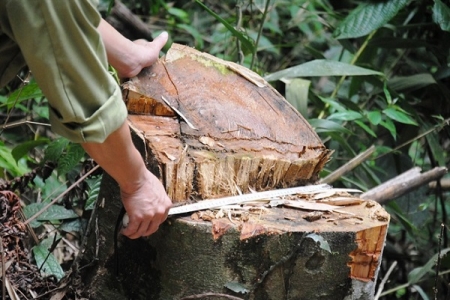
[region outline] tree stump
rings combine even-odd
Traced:
[[[113,239],[115,222],[121,205],[118,187],[110,177],[104,176],[99,199],[104,199],[105,207],[100,209],[98,235],[91,235],[91,256],[99,261],[84,279],[90,286],[91,299],[180,299],[194,295],[199,299],[229,299],[228,295],[248,299],[371,299],[390,217],[377,203],[332,190],[306,195],[295,195],[290,198],[297,208],[282,207],[248,206],[205,212],[169,219],[155,235],[145,239],[131,240],[121,237],[118,252],[114,253]],[[315,183],[321,170],[331,155],[306,120],[274,89],[258,75],[239,65],[175,44],[163,58],[124,85],[124,98],[130,113],[129,120],[135,142],[152,172],[160,178],[173,202],[181,205],[186,202],[232,195]],[[116,258],[120,264],[116,271]]]

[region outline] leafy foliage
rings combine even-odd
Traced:
[[[33,254],[37,265],[40,269],[44,276],[52,275],[56,277],[57,280],[61,280],[65,274],[59,263],[53,254],[49,250],[50,246],[54,239],[50,237],[41,242],[40,245],[37,245],[32,248]]]
[[[410,1],[406,0],[362,1],[309,1],[296,0],[288,1],[262,1],[237,1],[232,3],[202,2],[203,13],[195,4],[176,1],[167,5],[187,12],[189,20],[177,18],[178,26],[170,31],[173,41],[199,47],[204,51],[226,59],[239,62],[264,76],[305,116],[328,147],[335,150],[333,160],[326,166],[325,175],[373,145],[377,146],[372,158],[344,177],[336,185],[353,186],[367,190],[415,166],[419,166],[424,170],[437,166],[448,165],[449,130],[447,124],[450,116],[448,83],[450,74],[449,64],[448,5],[443,1]],[[438,242],[431,233],[437,230],[439,222],[447,223],[450,206],[442,200],[445,196],[441,191],[436,194],[425,193],[424,188],[389,203],[385,206],[393,216],[389,232],[389,241],[384,260],[389,265],[391,255],[403,255],[414,261],[405,268],[425,265],[430,257],[435,255]],[[429,277],[422,277],[427,283],[413,282],[395,293],[409,298],[414,291],[420,295],[431,295]],[[244,51],[243,37],[253,39],[254,51]],[[421,253],[421,259],[410,252],[412,247]],[[151,12],[165,18],[164,9]],[[394,254],[389,251],[394,245],[402,252]],[[443,240],[443,246],[448,245],[448,232]],[[191,34],[192,30],[187,27],[195,27],[195,39]],[[401,284],[393,280],[389,285]]]
[[[342,21],[338,25],[334,32],[334,36],[338,39],[344,39],[361,37],[367,35],[381,27],[387,23],[403,8],[408,4],[409,0],[400,0],[398,1],[369,1],[361,3],[356,9],[352,10],[350,14]]]

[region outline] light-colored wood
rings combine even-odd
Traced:
[[[394,199],[412,191],[423,185],[425,185],[440,178],[449,172],[446,167],[436,167],[426,172],[420,174],[420,168],[414,168],[366,192],[361,195],[361,199],[368,199],[375,200],[381,203]]]
[[[234,194],[239,190],[245,192],[252,188],[258,190],[265,190],[300,185],[315,182],[325,163],[330,159],[331,151],[326,149],[317,135],[303,117],[272,87],[256,74],[245,68],[184,46],[174,44],[165,57],[124,85],[124,94],[134,132],[146,141],[149,150],[162,166],[164,175],[164,181],[168,194],[175,202],[184,201],[193,195],[202,199]]]

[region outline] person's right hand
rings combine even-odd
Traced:
[[[132,239],[148,236],[156,232],[159,227],[159,225],[165,221],[172,203],[160,181],[150,172],[146,169],[146,173],[142,181],[132,188],[127,191],[121,190],[122,201],[128,216],[129,220],[127,227],[122,230],[122,234]]]

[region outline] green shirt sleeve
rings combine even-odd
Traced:
[[[87,0],[68,1],[54,0],[35,0],[19,1],[11,0],[5,5],[6,13],[9,19],[10,31],[6,33],[18,46],[24,59],[31,70],[36,81],[49,101],[49,109],[50,121],[55,132],[75,142],[103,142],[108,135],[120,127],[126,119],[127,113],[126,107],[123,101],[119,85],[108,71],[108,66],[106,54],[102,40],[97,30],[101,17],[93,3]]]

